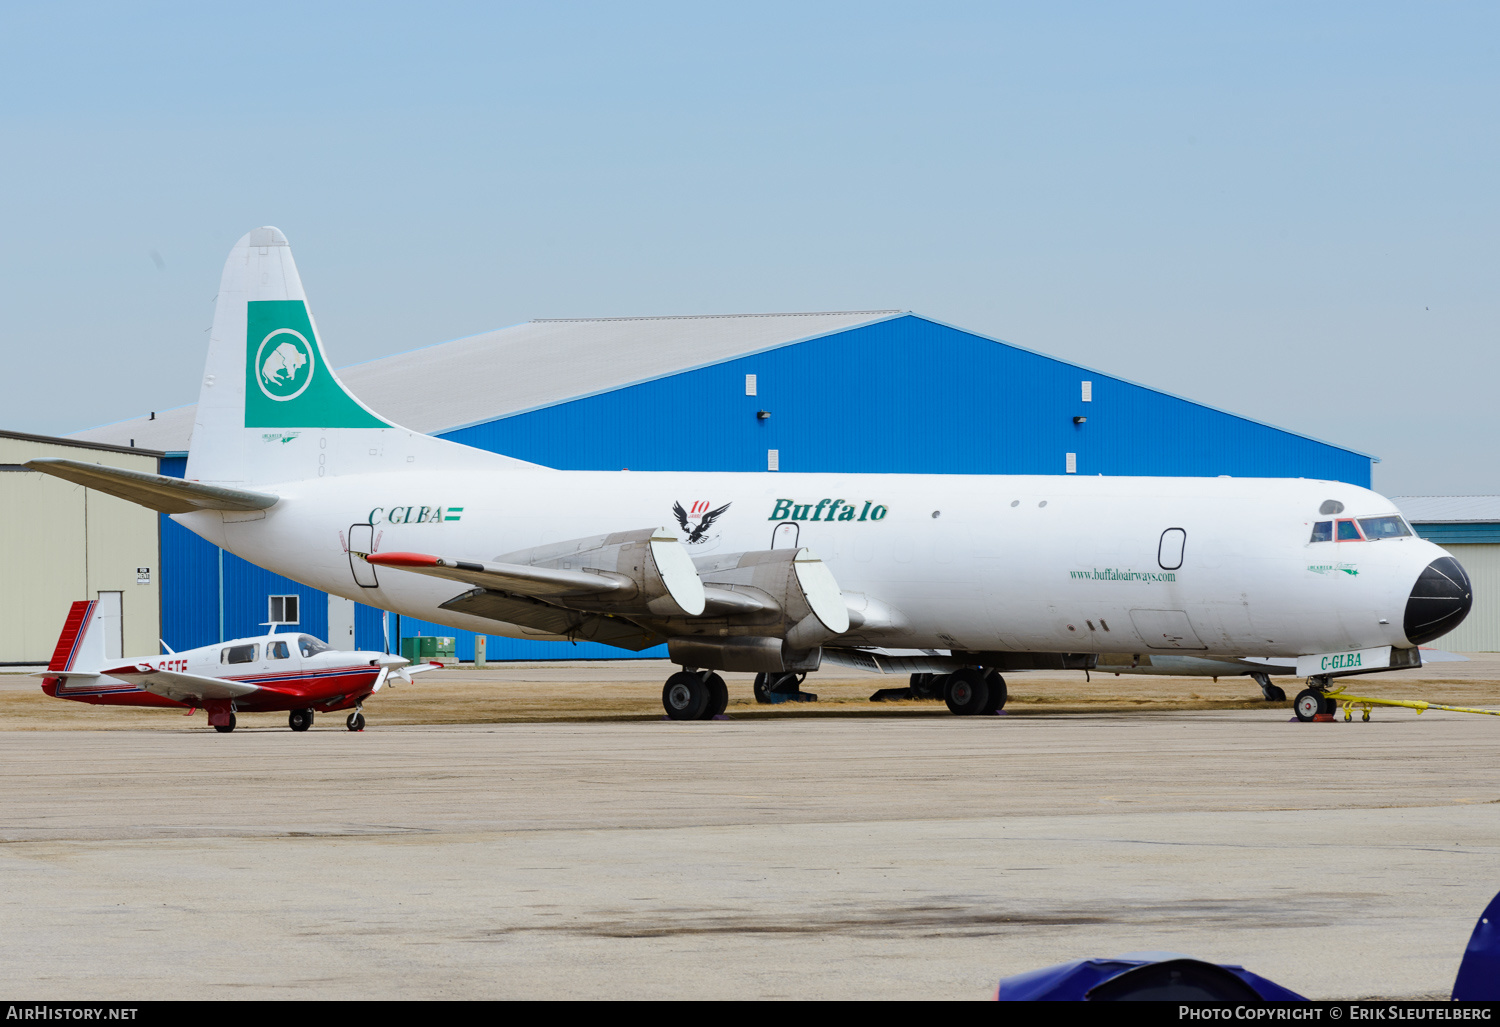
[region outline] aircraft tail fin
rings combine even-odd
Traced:
[[[269,225],[249,232],[237,242],[224,266],[186,469],[187,479],[228,485],[279,482],[371,472],[471,464],[491,455],[403,428],[374,412],[347,389],[328,361],[285,235]]]
[[[96,600],[80,600],[72,603],[47,669],[48,673],[73,671],[96,672],[112,660],[122,658],[120,594],[116,592],[105,592]]]

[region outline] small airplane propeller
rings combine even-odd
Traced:
[[[381,669],[372,689],[372,694],[379,691],[387,682],[388,678],[392,673],[408,684],[412,684],[412,674],[441,668],[441,664],[424,664],[412,667],[411,661],[404,657],[387,654],[379,657],[374,661]]]

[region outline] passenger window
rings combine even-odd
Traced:
[[[1366,538],[1371,540],[1387,538],[1408,536],[1412,533],[1400,516],[1384,516],[1386,517],[1365,518],[1359,519],[1359,524],[1363,531]]]
[[[1339,520],[1337,523],[1337,539],[1340,541],[1357,540],[1361,540],[1361,537],[1354,521],[1350,520]]]
[[[1158,562],[1160,567],[1166,570],[1175,570],[1180,569],[1183,563],[1185,542],[1185,530],[1181,528],[1169,528],[1164,531],[1159,540]]]
[[[1313,527],[1310,542],[1314,543],[1332,541],[1333,539],[1333,521],[1321,521],[1315,523]]]
[[[267,644],[267,656],[271,659],[285,659],[289,658],[289,647],[285,641],[275,641]]]
[[[249,644],[247,645],[235,646],[224,649],[221,654],[221,662],[228,664],[252,663],[257,661],[259,644]]]

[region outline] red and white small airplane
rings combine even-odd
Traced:
[[[242,638],[161,656],[110,659],[107,649],[109,622],[98,601],[74,601],[41,686],[49,696],[96,704],[179,708],[206,709],[210,725],[223,734],[235,730],[236,711],[257,712],[289,711],[288,722],[294,732],[311,728],[315,713],[351,709],[345,724],[351,732],[364,730],[363,701],[384,686],[392,673],[410,683],[412,674],[438,669],[440,664],[411,665],[406,658],[377,652],[336,650],[309,634],[274,635]]]

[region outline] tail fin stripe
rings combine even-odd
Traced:
[[[87,624],[97,601],[80,600],[73,602],[53,655],[47,669],[53,671],[72,670],[78,647],[84,635],[84,628]]]

